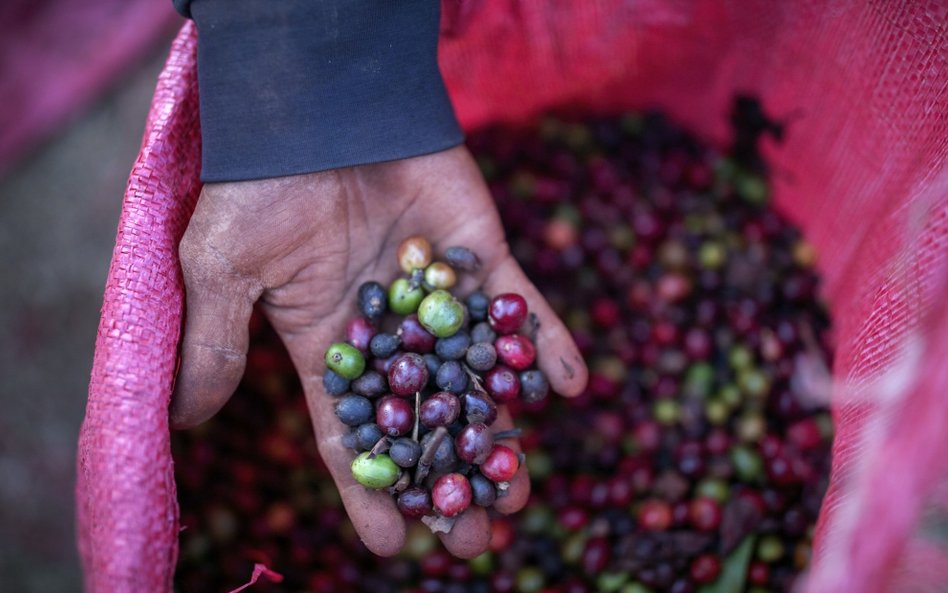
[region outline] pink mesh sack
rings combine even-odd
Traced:
[[[481,4],[447,1],[440,59],[459,117],[467,129],[498,121],[520,122],[553,107],[591,113],[655,106],[711,140],[724,141],[731,98],[738,92],[757,94],[771,114],[792,118],[784,143],[766,147],[775,171],[775,199],[802,227],[817,248],[838,335],[832,398],[837,431],[830,488],[822,509],[806,593],[920,592],[948,582],[944,526],[948,498],[948,298],[948,5],[939,1],[889,2],[610,0],[552,5],[511,0]],[[179,34],[158,84],[141,151],[129,181],[104,300],[85,421],[80,435],[77,485],[79,540],[88,591],[170,592],[177,551],[178,522],[167,416],[182,321],[183,289],[175,251],[200,190],[194,29],[189,23]]]

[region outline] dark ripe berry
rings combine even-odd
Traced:
[[[473,503],[483,507],[490,507],[495,501],[497,497],[496,487],[492,481],[480,474],[475,473],[469,479],[472,490],[472,499]]]
[[[458,473],[451,473],[440,477],[435,483],[432,489],[431,495],[434,509],[443,516],[450,517],[458,515],[469,507],[472,499],[472,490],[467,478]]]
[[[421,404],[419,412],[419,419],[422,425],[428,428],[435,428],[439,426],[449,426],[457,420],[460,414],[461,408],[461,403],[456,395],[446,392],[439,392],[432,395]]]
[[[433,351],[437,339],[432,335],[421,325],[416,314],[412,314],[403,319],[398,330],[398,335],[401,341],[401,345],[404,350],[421,354],[429,353]]]
[[[419,443],[407,437],[402,437],[393,442],[388,452],[389,457],[399,466],[405,468],[414,467],[417,463],[421,454],[421,447]]]
[[[535,360],[536,354],[536,350],[532,342],[527,337],[516,334],[511,334],[498,337],[494,344],[497,354],[498,359],[504,364],[516,370],[521,371],[526,369],[532,365]]]
[[[350,381],[339,375],[330,369],[327,369],[323,377],[323,386],[328,395],[341,395],[349,391]]]
[[[347,342],[364,354],[369,353],[371,339],[376,335],[377,330],[367,318],[363,317],[353,317],[347,324],[345,333]]]
[[[383,359],[392,356],[398,349],[401,343],[400,338],[396,335],[384,333],[378,333],[370,340],[370,351],[373,357]]]
[[[497,354],[493,345],[485,342],[472,344],[467,350],[465,358],[467,364],[474,370],[483,372],[493,368],[497,360]]]
[[[713,531],[717,529],[721,522],[722,518],[722,511],[717,501],[709,497],[699,497],[692,500],[689,506],[689,518],[692,525],[699,531]]]
[[[671,506],[666,502],[662,500],[653,499],[641,503],[638,509],[637,517],[639,524],[644,530],[649,531],[658,532],[667,530],[672,524],[673,520],[673,515]]]
[[[597,576],[605,570],[609,563],[610,557],[610,547],[605,537],[594,537],[587,541],[581,556],[581,564],[584,572],[590,576]]]
[[[495,401],[503,403],[515,399],[520,392],[520,384],[518,375],[510,368],[499,364],[485,374],[484,381],[485,388]]]
[[[445,338],[439,338],[435,344],[435,352],[442,360],[458,360],[464,357],[468,348],[472,344],[470,335],[467,332],[459,331],[452,336]]]
[[[451,288],[456,284],[457,276],[453,268],[449,265],[443,262],[434,262],[424,269],[423,281],[426,287],[432,290],[442,289],[447,290]]]
[[[340,421],[349,426],[357,426],[366,423],[371,419],[374,412],[372,404],[367,398],[357,395],[350,395],[342,396],[338,401],[335,408],[335,412]]]
[[[455,453],[463,461],[474,464],[483,464],[494,447],[493,436],[488,427],[482,423],[471,423],[464,427],[455,438]]]
[[[390,436],[400,436],[406,434],[412,430],[414,421],[414,415],[412,406],[407,400],[392,396],[386,396],[379,400],[376,409],[376,422],[382,431]]]
[[[695,558],[691,563],[689,573],[692,579],[699,584],[706,584],[714,582],[718,577],[721,571],[721,562],[718,556],[710,554],[704,554]]]
[[[419,355],[415,353],[406,353],[399,356],[394,362],[388,372],[388,382],[392,393],[404,397],[408,397],[422,390],[428,382],[429,374],[425,360]]]
[[[516,332],[527,318],[528,310],[527,303],[521,295],[514,293],[504,293],[493,298],[488,308],[488,318],[493,329],[502,334],[508,334]]]
[[[443,438],[435,453],[432,463],[432,468],[437,472],[445,472],[453,470],[458,461],[454,449],[453,439],[449,438]],[[435,434],[434,432],[429,432],[422,438],[421,443],[423,451],[428,448]]]
[[[550,385],[544,373],[539,370],[534,369],[521,372],[519,376],[521,387],[521,395],[523,400],[527,403],[535,403],[543,400],[548,397],[550,390]]]
[[[480,466],[481,473],[488,478],[496,482],[503,482],[511,480],[518,470],[520,465],[520,461],[517,453],[505,445],[495,444],[485,460]]]
[[[468,385],[468,377],[466,372],[458,361],[447,361],[442,364],[438,370],[436,376],[436,383],[440,389],[457,394],[464,392]]]
[[[430,243],[423,236],[412,236],[403,240],[399,246],[397,252],[397,259],[400,267],[406,274],[411,274],[414,269],[423,269],[431,263],[432,257],[432,249]]]
[[[767,563],[760,561],[756,561],[751,563],[747,573],[748,580],[751,584],[763,587],[767,585],[769,580],[770,574],[769,566]]]
[[[471,319],[478,322],[486,322],[487,318],[487,313],[490,302],[490,298],[484,293],[480,291],[476,291],[468,296],[465,302]]]
[[[691,581],[685,578],[679,578],[672,583],[668,589],[668,593],[695,593],[695,588]]]
[[[429,375],[429,385],[431,386],[435,385],[435,380],[438,370],[443,362],[436,354],[426,354],[423,356]]]
[[[351,382],[351,388],[354,393],[370,398],[373,398],[383,394],[388,390],[388,386],[384,376],[373,370],[367,370],[360,377]]]
[[[359,311],[366,317],[370,319],[377,319],[383,315],[387,308],[387,295],[383,286],[377,282],[369,281],[362,284],[359,288],[357,298]]]
[[[471,330],[471,336],[473,344],[484,343],[493,344],[497,336],[496,332],[491,327],[489,323],[485,322],[480,322],[473,326]]]
[[[426,488],[418,486],[410,486],[398,495],[397,501],[397,505],[402,514],[411,518],[419,518],[425,515],[430,514],[432,510],[430,494]]]
[[[377,424],[369,422],[359,425],[354,432],[356,439],[356,446],[361,451],[369,450],[373,448],[383,436],[382,431]]]
[[[491,397],[486,393],[479,391],[468,390],[461,397],[462,406],[464,411],[465,419],[468,423],[480,422],[489,426],[493,424],[497,417],[497,408],[495,403]]]
[[[445,260],[452,266],[458,269],[470,272],[476,271],[480,268],[481,264],[480,260],[472,250],[462,246],[451,246],[445,252]]]

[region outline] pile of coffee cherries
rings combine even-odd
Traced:
[[[535,369],[536,351],[531,335],[538,325],[522,295],[507,292],[491,298],[477,290],[461,302],[449,291],[457,284],[457,270],[474,271],[481,265],[475,253],[462,246],[447,248],[444,261],[432,261],[432,246],[421,236],[405,238],[397,250],[398,263],[406,276],[392,281],[387,290],[375,280],[359,286],[357,307],[360,313],[347,324],[345,341],[332,344],[324,354],[327,367],[323,382],[327,395],[337,398],[334,411],[341,422],[352,428],[342,442],[358,453],[351,465],[352,476],[365,487],[390,490],[404,516],[422,518],[433,529],[450,531],[450,520],[474,504],[489,508],[503,494],[522,463],[521,455],[499,441],[517,434],[512,431],[495,432],[491,428],[497,417],[497,403],[507,403],[521,397],[528,402],[541,402],[549,395],[550,386],[542,371]]]
[[[246,582],[255,561],[284,574],[283,583],[260,582],[250,590],[301,593],[348,592],[777,593],[790,592],[808,561],[813,528],[826,486],[830,461],[831,421],[823,399],[831,348],[828,317],[818,298],[814,253],[796,228],[768,203],[767,172],[755,146],[761,134],[780,135],[755,102],[744,98],[734,106],[734,145],[725,152],[703,144],[656,113],[589,119],[545,118],[531,129],[498,128],[471,135],[469,143],[498,202],[513,253],[570,329],[591,370],[588,388],[580,397],[511,401],[533,486],[528,507],[514,516],[493,515],[490,551],[472,560],[453,559],[424,524],[411,521],[406,549],[397,558],[378,559],[362,545],[345,516],[334,485],[318,457],[300,386],[281,344],[270,329],[255,317],[247,373],[239,392],[213,421],[173,437],[183,530],[176,591],[228,591]],[[365,366],[387,378],[374,362]],[[398,399],[414,405],[414,393]]]

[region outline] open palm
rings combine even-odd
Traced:
[[[183,429],[212,417],[231,396],[243,375],[248,345],[248,322],[255,302],[260,301],[262,309],[284,342],[300,376],[310,410],[319,450],[332,474],[354,526],[369,549],[382,556],[396,553],[404,545],[405,522],[388,493],[366,489],[353,480],[348,466],[355,454],[339,442],[347,430],[333,415],[333,398],[327,397],[322,387],[323,355],[328,345],[342,336],[360,284],[370,279],[386,283],[399,273],[395,252],[400,242],[410,235],[423,235],[432,243],[436,255],[456,244],[474,249],[484,264],[476,274],[464,276],[457,290],[463,295],[482,285],[486,293],[520,292],[541,321],[537,341],[540,368],[547,374],[555,391],[569,396],[578,394],[585,386],[587,370],[567,330],[510,256],[495,206],[475,164],[463,146],[427,156],[306,175],[257,181],[205,185],[180,248],[187,294],[187,316],[182,349],[182,360],[171,408],[172,425]],[[486,549],[490,533],[487,514],[481,507],[470,507],[442,539],[452,554],[470,558]],[[522,467],[506,496],[494,505],[503,513],[521,509],[529,493],[529,481]],[[510,416],[503,408],[494,430],[511,428]]]

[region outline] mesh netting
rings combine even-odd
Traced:
[[[837,334],[832,407],[837,426],[832,479],[819,524],[808,593],[924,591],[948,581],[945,529],[948,504],[948,432],[941,427],[948,416],[948,302],[938,296],[948,294],[948,42],[948,5],[942,2],[739,2],[659,0],[583,2],[551,6],[507,0],[484,4],[447,2],[440,60],[459,116],[467,129],[498,121],[520,122],[552,107],[591,113],[657,106],[704,137],[723,141],[732,97],[739,92],[759,95],[769,112],[790,122],[784,142],[768,146],[778,205],[801,225],[818,249]],[[176,556],[178,527],[167,418],[182,316],[183,292],[175,250],[197,198],[199,151],[193,27],[187,24],[179,36],[158,85],[141,152],[129,182],[105,296],[85,422],[80,437],[78,492],[80,543],[89,591],[170,591]]]

